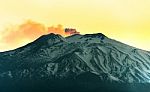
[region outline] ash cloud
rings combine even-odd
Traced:
[[[79,34],[81,33],[76,30],[77,29],[70,28],[65,28],[65,33],[70,35]]]

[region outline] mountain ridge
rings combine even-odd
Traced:
[[[150,81],[150,53],[147,51],[141,50],[111,39],[110,39],[101,33],[97,33],[99,34],[92,34],[80,35],[78,34],[67,37],[63,37],[57,34],[50,34],[39,37],[38,39],[20,48],[10,51],[0,53],[0,69],[1,67],[0,78],[2,79],[6,77],[6,76],[11,79],[22,78],[22,79],[26,78],[28,79],[36,77],[39,79],[43,78],[47,78],[52,80],[54,79],[50,79],[54,77],[57,79],[66,79],[71,77],[76,80],[76,76],[78,76],[82,75],[87,72],[88,72],[93,75],[93,74],[97,76],[101,81],[113,82],[126,83],[149,83]],[[32,71],[37,71],[35,72]]]

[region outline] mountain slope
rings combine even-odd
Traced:
[[[15,50],[0,53],[0,79],[5,79],[5,78],[13,80],[34,79],[45,79],[49,80],[60,79],[70,79],[79,80],[90,79],[86,76],[97,76],[93,79],[101,81],[106,82],[111,82],[126,83],[150,83],[150,53],[146,51],[135,48],[119,42],[111,39],[100,33],[97,34],[92,34],[80,35],[78,34],[65,38],[59,35],[51,34],[46,35],[42,36],[35,41]]]

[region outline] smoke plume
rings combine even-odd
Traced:
[[[5,30],[1,32],[0,33],[0,51],[4,51],[14,49],[18,47],[22,46],[28,43],[33,41],[42,35],[51,33],[63,35],[61,36],[67,36],[72,35],[78,33],[75,29],[71,29],[67,28],[68,29],[63,28],[63,26],[59,24],[60,25],[47,27],[45,25],[34,21],[28,20],[23,23],[19,25],[10,27]]]

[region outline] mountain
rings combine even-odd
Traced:
[[[113,84],[117,84],[117,87],[120,87],[120,84],[134,84],[134,85],[134,87],[140,87],[135,85],[136,84],[144,85],[150,83],[150,52],[135,48],[112,39],[108,38],[104,34],[100,33],[96,34],[88,34],[84,35],[76,34],[65,38],[57,34],[50,34],[41,36],[37,40],[22,47],[17,49],[5,52],[0,52],[0,87],[7,86],[17,85],[16,89],[18,90],[18,87],[23,87],[23,85],[29,86],[38,84],[37,88],[42,85],[48,89],[51,88],[64,88],[70,86],[73,88],[80,87],[79,85],[84,84],[89,87],[93,89],[100,88],[96,85],[103,85],[101,87],[105,88],[105,92],[106,92],[107,87],[113,89],[114,85]],[[103,84],[112,84],[111,86],[105,85]],[[6,92],[4,88],[1,92]],[[128,90],[125,87],[124,89]],[[122,91],[117,91],[120,92]]]

